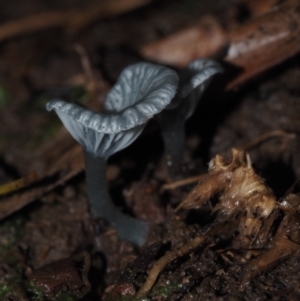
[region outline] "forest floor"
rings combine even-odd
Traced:
[[[107,221],[94,217],[90,212],[86,189],[82,149],[63,127],[56,114],[47,112],[44,105],[51,99],[56,98],[77,102],[94,109],[100,108],[107,92],[116,81],[121,71],[130,64],[148,60],[142,49],[155,41],[161,41],[175,33],[209,15],[229,30],[251,20],[251,14],[266,14],[276,6],[278,1],[251,1],[243,0],[221,1],[170,0],[144,1],[85,1],[84,5],[79,1],[32,0],[22,1],[12,0],[0,3],[0,117],[1,121],[0,142],[0,184],[9,183],[32,172],[33,178],[21,189],[7,193],[0,187],[0,299],[8,301],[49,300],[55,301],[136,300],[300,300],[300,218],[297,180],[300,176],[300,85],[300,60],[296,50],[289,52],[284,46],[278,63],[264,66],[253,75],[247,73],[243,83],[233,84],[231,62],[224,58],[224,49],[212,54],[224,67],[224,72],[213,79],[193,115],[186,123],[186,139],[183,159],[176,171],[171,173],[165,161],[163,142],[158,124],[152,119],[142,134],[133,144],[111,157],[108,162],[107,175],[110,193],[116,205],[127,214],[149,221],[152,226],[145,246],[137,247],[118,238],[117,232],[109,227]],[[270,216],[264,218],[259,210],[251,217],[259,227],[254,238],[245,235],[245,212],[250,211],[251,204],[231,215],[226,210],[226,206],[212,214],[212,207],[225,200],[226,185],[199,209],[174,211],[198,183],[188,179],[208,173],[208,162],[218,154],[230,162],[233,148],[248,152],[256,173],[274,193],[276,200]],[[160,258],[168,258],[154,283],[145,294],[139,294],[139,290]],[[177,70],[183,65],[181,61],[175,57],[164,63]],[[19,23],[14,27],[11,22],[28,18],[33,25],[24,31],[27,23]],[[154,55],[150,56],[152,62],[164,60]],[[93,20],[92,13],[99,8],[101,12]],[[49,14],[58,11],[64,13],[55,18]],[[280,205],[291,202],[292,210]],[[262,56],[274,55],[262,49]],[[92,7],[88,14],[84,14],[86,7]],[[38,21],[32,19],[45,13]],[[61,20],[53,25],[49,20]],[[78,54],[78,44],[84,51]],[[187,180],[188,184],[180,184],[180,180]],[[188,244],[197,241],[195,247]]]

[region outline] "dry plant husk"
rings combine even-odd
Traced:
[[[233,159],[228,162],[222,157],[218,155],[210,161],[208,174],[190,193],[187,197],[177,208],[193,209],[202,207],[205,203],[215,195],[219,194],[219,200],[212,210],[214,212],[218,212],[219,217],[224,221],[240,218],[239,229],[239,238],[243,237],[240,243],[244,246],[248,246],[253,243],[260,237],[259,232],[263,231],[264,221],[270,217],[272,212],[278,208],[275,196],[271,188],[267,186],[264,179],[256,173],[252,166],[250,157],[246,152],[235,149],[232,150]]]

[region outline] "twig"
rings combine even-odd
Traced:
[[[252,141],[243,145],[237,148],[246,151],[269,139],[279,137],[283,137],[285,140],[290,139],[294,139],[296,138],[296,134],[290,133],[280,130],[276,130],[269,132],[262,135],[258,137]],[[191,177],[177,181],[170,183],[164,184],[161,188],[162,191],[171,190],[184,186],[195,183],[199,182],[202,178],[206,176],[206,174],[203,174],[192,177]]]
[[[93,105],[97,104],[97,111],[101,112],[103,107],[103,103],[99,103],[99,97],[100,93],[103,89],[103,81],[102,77],[97,74],[98,75],[97,77],[93,69],[88,55],[85,49],[79,44],[75,44],[74,47],[75,51],[80,55],[81,63],[83,69],[86,89],[90,96]]]
[[[35,185],[29,189],[21,193],[17,193],[2,200],[1,199],[0,214],[0,220],[6,217],[15,212],[51,191],[57,187],[64,184],[67,181],[80,173],[84,168],[84,163],[81,146],[79,144],[64,153],[60,158],[56,160],[52,166],[41,178],[47,181],[42,185]],[[49,182],[51,178],[57,179],[56,180]],[[57,178],[58,174],[62,174],[62,176]]]
[[[115,0],[113,1],[103,1],[96,5],[91,6],[84,10],[63,11],[57,12],[49,12],[41,13],[10,22],[8,22],[0,27],[0,42],[13,37],[32,32],[48,28],[59,27],[63,27],[77,30],[85,27],[99,19],[115,15],[124,13],[147,4],[154,0]]]
[[[283,137],[285,140],[290,139],[294,139],[296,138],[296,134],[290,133],[280,130],[275,130],[264,134],[245,144],[239,147],[239,149],[246,151],[264,142],[269,139],[279,137]]]
[[[174,260],[179,257],[187,254],[204,243],[204,236],[199,236],[175,250],[167,253],[158,260],[154,265],[150,271],[148,277],[145,282],[139,290],[135,296],[136,298],[140,298],[147,295],[150,291],[155,283],[161,271],[170,263]]]
[[[180,180],[170,183],[164,184],[161,188],[162,191],[171,190],[184,186],[195,183],[199,182],[202,178],[206,176],[206,174],[203,174],[195,176]]]
[[[25,187],[31,184],[37,180],[37,174],[35,171],[31,171],[29,174],[24,177],[20,179],[14,181],[1,185],[0,186],[0,195],[2,195],[7,194]]]

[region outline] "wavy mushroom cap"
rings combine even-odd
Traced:
[[[215,74],[223,72],[221,65],[215,61],[210,59],[198,59],[193,61],[186,67],[180,72],[179,77],[180,79],[178,92],[176,97],[166,109],[174,109],[178,107],[185,119],[188,119],[193,113],[199,101],[201,96],[205,90],[208,86],[212,78]]]
[[[172,70],[168,68],[148,63],[140,63],[128,67],[123,70],[117,82],[113,87],[108,94],[104,104],[104,109],[102,113],[98,113],[82,107],[78,105],[60,100],[53,100],[47,103],[46,107],[48,111],[55,110],[65,126],[74,138],[89,152],[102,157],[107,158],[114,153],[124,148],[133,142],[140,134],[149,119],[164,109],[170,103],[176,92],[178,81],[178,75]]]

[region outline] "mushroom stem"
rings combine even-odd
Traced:
[[[106,172],[106,161],[104,158],[96,156],[84,149],[84,153],[86,168],[87,191],[91,207],[92,212],[99,217],[104,218],[109,222],[112,227],[116,229],[120,238],[133,243],[139,246],[143,245],[145,243],[149,229],[149,223],[126,215],[119,211],[113,203],[107,189]]]
[[[178,113],[173,111],[169,111],[165,110],[167,111],[162,112],[159,121],[161,124],[162,134],[164,142],[165,148],[165,153],[167,157],[167,165],[176,170],[176,165],[180,164],[182,160],[185,142],[185,126],[184,124],[185,120],[181,118],[178,118]]]

